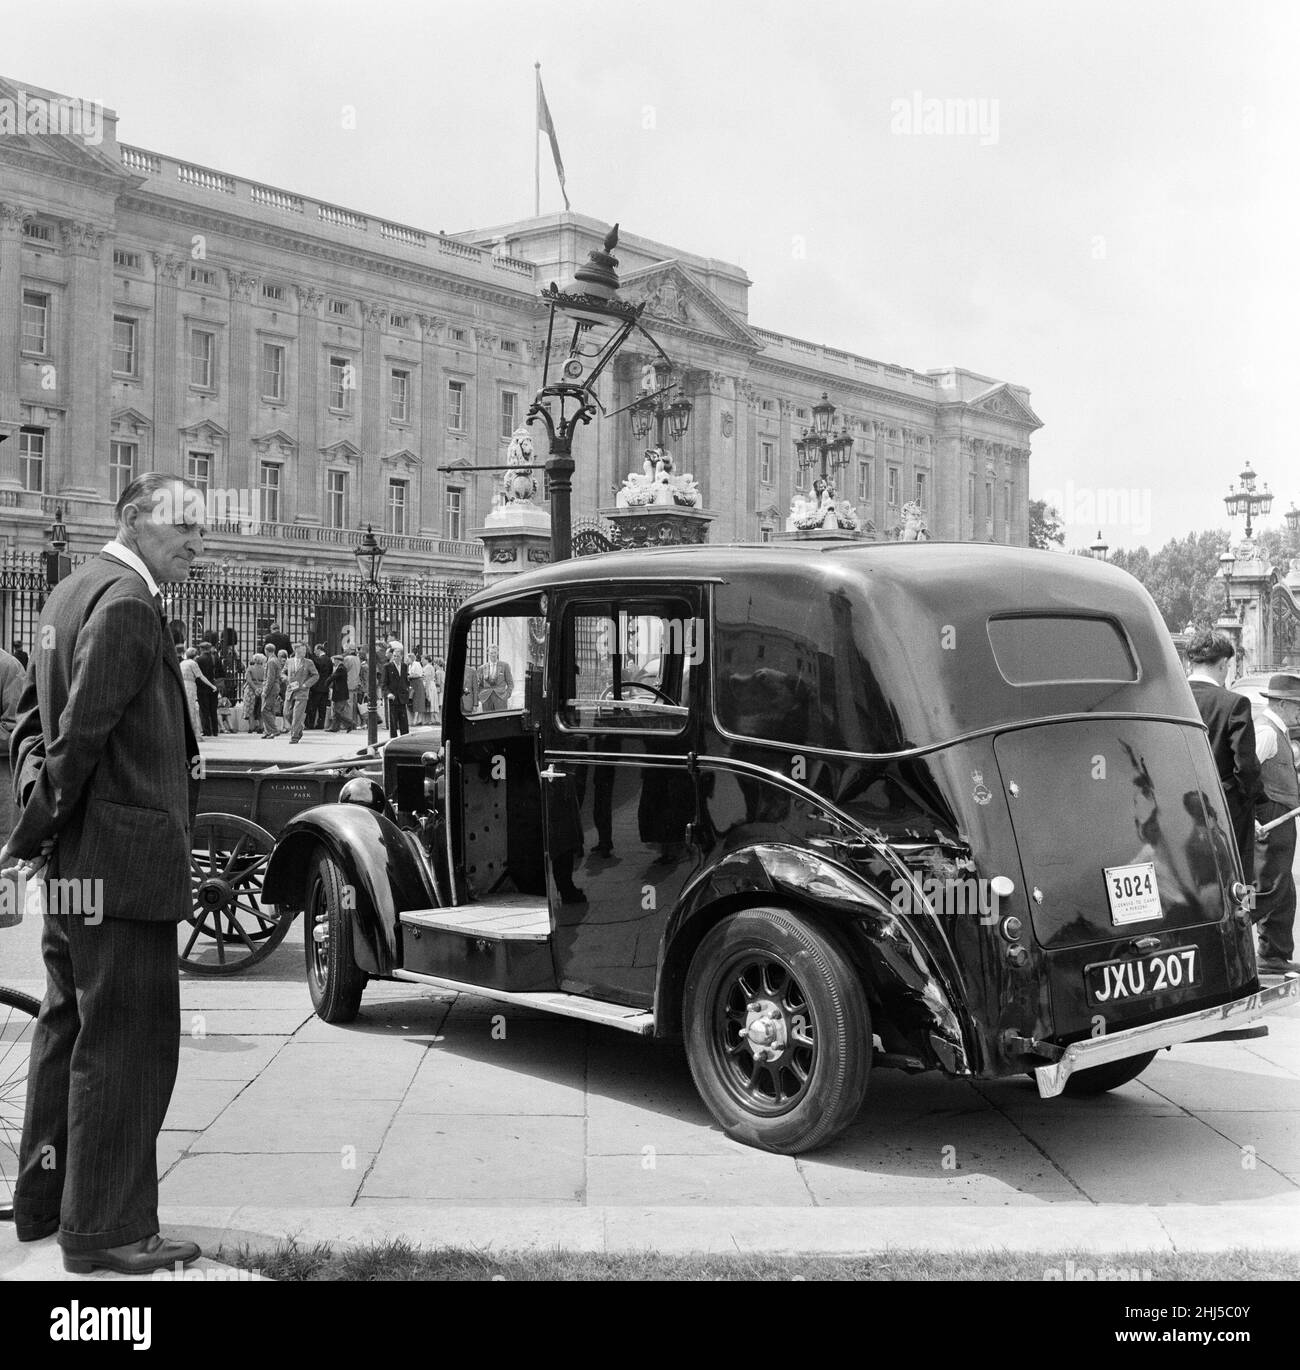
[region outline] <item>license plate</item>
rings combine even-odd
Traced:
[[[1090,1001],[1099,1004],[1135,999],[1174,989],[1184,989],[1198,986],[1200,982],[1200,960],[1197,947],[1190,947],[1153,953],[1141,958],[1095,964],[1086,968],[1085,977]]]
[[[1124,925],[1163,917],[1154,864],[1142,863],[1104,869],[1105,879],[1112,922],[1116,925]]]

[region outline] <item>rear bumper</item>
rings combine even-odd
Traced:
[[[1049,1065],[1033,1068],[1041,1098],[1051,1098],[1060,1095],[1073,1072],[1214,1034],[1226,1028],[1244,1027],[1270,1013],[1300,1001],[1300,976],[1291,974],[1281,982],[1237,1000],[1208,1009],[1147,1025],[1123,1030],[1075,1043],[1065,1049],[1061,1059]]]

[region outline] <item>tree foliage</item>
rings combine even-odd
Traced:
[[[1054,506],[1048,506],[1045,500],[1030,500],[1029,507],[1029,547],[1049,551],[1052,543],[1063,544],[1065,535],[1060,513]]]
[[[1180,539],[1172,539],[1155,553],[1142,546],[1130,551],[1118,550],[1109,557],[1109,562],[1133,575],[1147,588],[1171,632],[1181,632],[1190,622],[1202,626],[1211,624],[1223,613],[1224,590],[1218,557],[1228,547],[1229,535],[1226,530],[1206,530]]]

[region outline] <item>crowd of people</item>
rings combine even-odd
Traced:
[[[272,738],[287,732],[291,743],[300,741],[304,731],[349,732],[364,725],[364,713],[371,705],[366,693],[367,657],[351,645],[331,655],[322,643],[292,642],[276,623],[270,626],[261,649],[244,662],[233,644],[221,649],[217,633],[207,632],[196,646],[176,645],[191,722],[197,738],[239,733]],[[445,659],[417,647],[408,655],[403,644],[391,636],[380,650],[377,662],[379,708],[392,737],[438,721],[445,682]]]

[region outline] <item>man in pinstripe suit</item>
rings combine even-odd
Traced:
[[[178,1063],[180,1009],[175,925],[189,907],[190,829],[197,804],[198,754],[175,653],[163,620],[158,584],[184,579],[203,546],[203,497],[174,477],[150,473],[129,484],[117,504],[117,538],[52,591],[41,618],[10,751],[21,815],[0,860],[0,870],[47,857],[49,874],[82,891],[78,907],[48,910],[41,939],[48,986],[34,1035],[14,1209],[18,1240],[36,1240],[57,1231],[67,1270],[145,1273],[198,1257],[196,1244],[164,1240],[158,1232],[156,1141],[168,1107]]]

